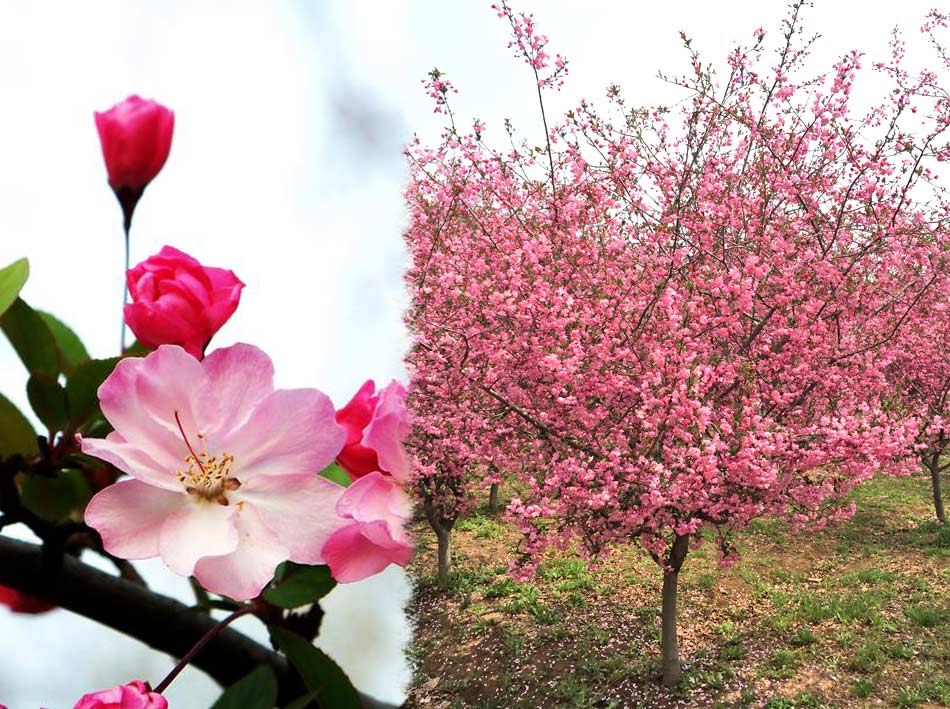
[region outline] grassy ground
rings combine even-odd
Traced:
[[[741,561],[728,571],[718,571],[712,547],[690,553],[680,577],[680,648],[686,679],[675,692],[659,687],[660,570],[644,552],[632,547],[614,555],[597,571],[568,556],[546,559],[532,584],[515,583],[505,575],[517,533],[498,518],[482,513],[461,522],[453,536],[456,573],[449,588],[439,588],[433,579],[435,538],[423,521],[416,529],[418,552],[411,566],[417,585],[413,606],[417,630],[412,650],[416,672],[407,707],[502,709],[536,709],[542,707],[864,707],[950,707],[950,530],[932,523],[927,479],[881,479],[869,482],[853,493],[859,511],[852,520],[818,534],[792,534],[779,522],[758,523],[744,536]]]

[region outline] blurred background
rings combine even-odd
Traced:
[[[432,67],[437,66],[461,92],[451,98],[461,129],[478,117],[487,124],[486,140],[501,140],[506,116],[531,140],[543,140],[531,72],[506,49],[508,29],[484,0],[310,0],[266,2],[99,1],[0,4],[0,81],[5,99],[0,128],[0,266],[28,255],[32,274],[22,296],[72,325],[96,358],[117,354],[123,262],[120,211],[108,186],[92,115],[133,93],[160,101],[177,113],[171,157],[138,206],[132,236],[133,264],[170,243],[209,265],[230,268],[247,284],[240,308],[211,346],[251,341],[275,360],[278,386],[317,386],[342,406],[365,379],[404,378],[402,357],[408,341],[400,319],[407,302],[400,277],[405,266],[402,147],[417,132],[425,141],[437,140],[442,125],[420,83]],[[623,85],[629,103],[674,105],[684,94],[656,78],[657,69],[673,75],[689,69],[677,32],[684,29],[707,59],[719,63],[735,40],[746,42],[761,25],[775,47],[786,8],[783,2],[677,0],[668,3],[526,0],[515,6],[535,13],[541,32],[551,36],[550,49],[570,58],[570,76],[548,109],[555,116],[584,99],[600,102],[609,83]],[[39,617],[14,616],[0,606],[0,700],[12,709],[69,708],[82,693],[139,678],[158,682],[173,662],[134,641],[60,609]],[[325,603],[327,612],[319,644],[342,664],[362,691],[399,704],[411,675],[403,650],[412,633],[403,613],[412,589],[401,569],[391,568],[376,578],[336,589]],[[817,66],[827,66],[845,50],[864,50],[870,60],[887,59],[890,28],[901,23],[912,43],[928,5],[924,0],[895,3],[825,0],[805,13],[807,29],[825,35],[812,52]],[[173,709],[206,709],[218,690],[200,673],[188,670],[166,692]],[[6,341],[0,342],[0,390],[26,410],[25,372]],[[140,565],[153,588],[189,600],[188,585],[154,560]],[[237,626],[261,639],[264,630],[251,618]],[[857,85],[858,96],[875,88],[873,75]],[[3,533],[30,538],[15,527]]]

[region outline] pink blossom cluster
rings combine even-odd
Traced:
[[[525,569],[551,544],[576,547],[594,557],[616,544],[637,540],[662,563],[673,537],[712,531],[726,563],[734,557],[734,534],[766,514],[817,527],[850,513],[841,496],[876,473],[909,474],[918,421],[895,405],[888,373],[905,327],[924,316],[921,305],[946,277],[946,206],[929,163],[946,155],[946,108],[939,99],[903,89],[898,103],[889,96],[865,116],[856,115],[850,94],[860,67],[858,54],[846,55],[827,72],[809,76],[798,31],[787,32],[775,66],[764,66],[761,29],[752,45],[730,53],[727,74],[715,78],[691,47],[694,72],[671,80],[683,87],[687,97],[680,111],[631,109],[615,86],[606,112],[584,102],[553,126],[547,151],[495,150],[473,134],[446,133],[438,145],[413,144],[407,152],[412,178],[406,194],[412,217],[406,237],[410,251],[412,408],[418,425],[411,440],[420,462],[418,488],[450,517],[470,499],[471,486],[493,468],[518,476],[521,493],[508,510],[524,534]],[[536,50],[534,22],[519,20],[520,51]],[[931,117],[923,126],[911,110],[925,104]]]
[[[554,70],[550,71],[551,55],[546,49],[550,39],[545,35],[538,33],[536,23],[532,14],[515,12],[505,0],[491,6],[499,18],[507,19],[512,29],[512,38],[508,44],[508,48],[516,48],[515,56],[523,59],[534,71],[538,88],[561,88],[568,72],[567,59],[560,54],[554,55]]]

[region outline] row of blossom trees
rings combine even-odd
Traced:
[[[210,341],[238,307],[245,284],[228,269],[208,267],[169,245],[133,268],[128,268],[129,237],[135,205],[169,158],[175,115],[162,105],[133,96],[95,117],[110,183],[123,211],[127,273],[120,357],[95,360],[70,328],[51,315],[35,310],[18,296],[30,273],[25,258],[0,270],[0,326],[27,369],[28,401],[43,427],[41,435],[11,402],[0,395],[0,528],[24,524],[42,541],[38,546],[0,536],[0,602],[15,613],[41,613],[58,606],[84,615],[181,659],[155,686],[141,679],[80,697],[75,709],[165,709],[164,691],[187,664],[194,663],[228,689],[215,706],[263,709],[284,706],[358,709],[365,703],[339,667],[313,645],[323,614],[318,601],[338,583],[356,582],[409,559],[413,548],[402,527],[410,515],[410,502],[401,485],[409,480],[411,462],[403,446],[409,430],[404,387],[395,381],[377,392],[371,380],[339,411],[318,389],[274,389],[274,364],[260,348],[241,343],[208,352]],[[158,556],[173,573],[189,578],[195,593],[194,608],[150,591],[132,562]],[[268,626],[273,650],[225,627],[242,615],[254,615]],[[99,553],[114,564],[120,577],[108,575],[79,560],[84,551]],[[138,341],[125,348],[126,324]],[[216,608],[230,613],[219,622],[209,615]]]
[[[857,112],[851,94],[863,57],[849,53],[823,73],[809,73],[800,17],[802,2],[793,2],[772,53],[763,30],[728,55],[723,71],[717,74],[682,36],[692,71],[670,80],[684,89],[685,100],[677,111],[630,106],[618,87],[610,87],[606,112],[584,102],[553,123],[545,112],[544,96],[562,84],[568,65],[559,54],[552,58],[532,19],[501,3],[495,10],[512,25],[512,47],[534,76],[544,130],[542,146],[520,138],[506,121],[508,148],[487,142],[488,128],[477,120],[470,132],[458,129],[448,101],[455,88],[436,70],[426,88],[450,123],[437,145],[411,144],[409,200],[411,372],[410,405],[418,424],[410,440],[421,465],[416,487],[439,541],[440,577],[448,575],[450,527],[471,502],[472,488],[500,470],[517,476],[519,495],[507,510],[524,535],[516,573],[528,574],[550,545],[596,558],[618,544],[640,543],[662,569],[663,682],[671,686],[681,678],[676,638],[677,576],[690,550],[713,540],[725,565],[735,559],[735,537],[757,517],[780,516],[816,528],[852,513],[841,496],[876,473],[910,474],[919,450],[937,471],[947,439],[948,211],[931,164],[950,155],[946,137],[950,105],[933,72],[909,73],[897,34],[889,63],[878,65],[891,91],[865,114]],[[923,29],[946,60],[936,36],[946,19],[932,13]]]

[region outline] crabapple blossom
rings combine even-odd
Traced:
[[[373,380],[367,380],[350,401],[336,413],[336,421],[346,430],[346,437],[342,451],[337,455],[337,461],[354,480],[375,471],[385,472],[401,484],[407,482],[411,472],[411,463],[403,443],[412,428],[405,405],[406,389],[395,380],[376,393]]]
[[[345,583],[358,581],[380,572],[390,564],[405,565],[411,556],[413,547],[403,528],[411,516],[411,503],[405,492],[389,477],[377,471],[361,477],[348,487],[337,505],[337,513],[349,523],[334,532],[322,549],[322,554],[336,581]]]
[[[204,266],[191,256],[170,246],[164,246],[159,253],[148,258],[128,271],[127,282],[132,302],[124,306],[125,321],[141,343],[151,349],[163,344],[178,344],[196,358],[201,358],[210,340],[236,310],[244,284],[230,270]]]
[[[99,532],[107,551],[126,560],[159,556],[173,572],[186,576],[194,574],[207,589],[239,600],[254,598],[270,580],[277,565],[286,560],[307,564],[323,563],[321,547],[343,522],[335,511],[343,488],[315,474],[334,460],[346,435],[335,421],[331,400],[316,389],[274,390],[271,359],[254,346],[239,344],[215,351],[200,362],[179,346],[163,345],[145,358],[124,358],[98,390],[102,411],[115,430],[104,439],[81,438],[82,452],[107,461],[132,477],[97,492],[86,508],[85,521]]]
[[[160,694],[152,691],[146,683],[140,680],[135,680],[126,684],[109,689],[86,694],[78,700],[72,709],[168,709],[168,701]]]

